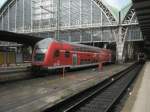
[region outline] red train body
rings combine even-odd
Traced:
[[[57,41],[53,39],[49,38],[48,38],[41,41],[36,44],[33,52],[32,61],[32,66],[36,68],[45,69],[49,69],[67,67],[77,67],[86,66],[95,65],[101,62],[103,63],[112,61],[112,53],[110,50],[106,49],[102,49],[97,47],[93,47],[85,45],[80,44],[76,44],[63,41]]]

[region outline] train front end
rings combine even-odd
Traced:
[[[139,52],[141,53],[138,53],[138,62],[142,64],[144,64],[146,60],[146,57],[144,53],[143,52]]]
[[[45,39],[44,39],[40,41],[35,45],[32,57],[32,69],[33,71],[42,70],[46,69],[46,66],[48,66],[47,60],[48,54],[48,52],[50,48],[51,42],[52,44],[52,39],[51,38],[47,38]]]

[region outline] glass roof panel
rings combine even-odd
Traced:
[[[101,0],[104,5],[109,9],[117,21],[119,21],[119,12],[121,12],[121,19],[122,21],[131,7],[132,5],[132,1],[130,0]]]
[[[0,7],[1,9],[2,5],[8,0],[0,0]]]
[[[108,3],[110,6],[114,7],[119,10],[119,11],[123,9],[127,6],[132,3],[131,0],[105,0],[107,4]]]
[[[119,12],[121,12],[121,20],[123,20],[131,6],[132,6],[132,1],[130,0],[101,0],[105,6],[109,9],[117,21],[119,20]],[[1,9],[2,5],[8,0],[0,0],[0,7]]]

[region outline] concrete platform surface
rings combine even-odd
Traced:
[[[126,63],[128,64],[120,65],[111,65],[104,67],[103,71],[101,72],[100,72],[96,69],[90,69],[79,71],[74,72],[66,73],[64,78],[63,79],[62,74],[45,76],[46,77],[39,77],[31,79],[8,83],[0,85],[0,112],[36,112],[41,110],[46,107],[51,106],[85,89],[97,84],[98,83],[103,80],[120,71],[121,71],[131,65],[133,63]]]
[[[24,79],[30,78],[31,77],[30,73],[31,75],[30,71],[31,65],[30,63],[21,63],[19,64],[11,64],[8,66],[0,66],[0,83],[3,82],[12,81]]]
[[[136,81],[128,99],[123,108],[122,112],[150,112],[150,96],[149,98],[150,94],[150,62],[146,62],[146,63],[140,73],[137,80]]]
[[[31,63],[22,63],[18,64],[11,64],[8,66],[2,66],[1,64],[0,68],[0,72],[6,72],[4,71],[8,72],[6,71],[16,70],[23,69],[29,67],[31,67]]]

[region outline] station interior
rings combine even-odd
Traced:
[[[150,75],[149,77],[150,69],[150,8],[150,0],[0,0],[0,97],[0,112],[150,112],[150,101],[149,97],[150,91]]]

